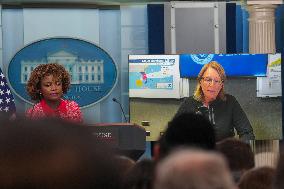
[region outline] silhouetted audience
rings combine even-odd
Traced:
[[[155,162],[152,160],[148,159],[144,159],[142,160],[137,162],[136,165],[131,168],[126,175],[124,182],[124,184],[123,189],[152,189],[153,180],[154,176]]]
[[[230,169],[234,179],[237,184],[239,180],[242,175],[248,170],[254,167],[255,166],[254,155],[250,145],[247,143],[241,140],[234,138],[228,138],[216,143],[216,147],[217,151],[221,152],[225,157],[227,160]]]
[[[121,155],[117,155],[116,157],[115,155],[115,161],[116,161],[118,166],[120,170],[120,172],[124,173],[123,174],[128,172],[135,164],[135,161],[132,159],[126,156]]]
[[[118,167],[119,175],[120,178],[119,178],[122,182],[121,181],[122,187],[123,189],[123,184],[124,184],[123,182],[128,175],[127,174],[133,167],[134,165],[135,167],[136,162],[130,158],[126,156],[121,155],[117,155],[116,157],[115,155],[115,160]]]
[[[168,126],[165,132],[161,137],[154,148],[154,158],[157,160],[162,158],[166,156],[174,149],[181,147],[193,147],[205,149],[207,150],[211,150],[215,149],[215,134],[214,129],[211,123],[205,118],[201,115],[199,115],[192,113],[181,113],[173,118],[168,124]]]
[[[165,189],[236,189],[236,185],[233,180],[230,170],[237,181],[242,174],[238,189],[272,189],[272,180],[274,176],[274,169],[266,167],[251,169],[254,165],[254,155],[249,144],[234,138],[225,139],[215,144],[215,134],[211,123],[203,116],[190,113],[184,113],[174,117],[170,122],[164,134],[158,142],[154,154],[157,161],[146,159],[136,162],[127,157],[114,155],[112,151],[93,135],[86,126],[77,123],[67,122],[61,119],[29,120],[18,118],[12,121],[6,117],[0,117],[0,188],[11,189],[29,188],[52,189],[78,188],[87,189]],[[274,189],[284,188],[283,174],[284,170],[284,154],[281,154],[278,165]],[[216,149],[226,157],[214,151]]]
[[[230,173],[226,163],[224,159],[221,155],[214,152],[195,150],[184,149],[173,153],[158,163],[156,172],[155,177],[154,185],[154,189],[235,189],[236,187]]]
[[[280,147],[280,154],[276,168],[276,172],[274,180],[273,189],[283,189],[284,187],[284,147],[283,143]]]
[[[18,189],[25,188],[34,189],[38,188],[43,189],[69,189],[73,188],[88,189],[92,188],[101,189],[119,189],[120,185],[118,168],[113,160],[113,155],[105,146],[101,146],[94,136],[83,126],[72,123],[67,123],[62,120],[51,120],[35,121],[18,119],[12,122],[6,120],[1,122],[0,131],[0,188],[11,189]]]
[[[275,174],[275,169],[271,167],[259,167],[249,170],[243,174],[238,185],[239,187],[239,189],[273,189],[273,182]]]

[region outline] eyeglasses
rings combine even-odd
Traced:
[[[207,77],[203,77],[205,78],[202,78],[204,82],[208,85],[210,85],[212,83],[220,85],[223,83],[223,80],[217,80]]]

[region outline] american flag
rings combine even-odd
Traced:
[[[16,112],[16,109],[13,96],[9,87],[7,83],[7,81],[1,69],[0,70],[0,114],[3,113],[10,115],[11,115]]]

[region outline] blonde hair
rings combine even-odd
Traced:
[[[210,63],[204,65],[199,74],[197,78],[197,80],[198,82],[193,96],[195,100],[202,102],[204,101],[204,96],[200,83],[206,70],[211,67],[212,68],[216,70],[220,77],[222,82],[223,82],[227,79],[226,78],[225,72],[223,68],[219,63],[215,61],[211,61]],[[224,85],[223,85],[217,97],[224,101],[226,100],[225,92],[224,89]]]

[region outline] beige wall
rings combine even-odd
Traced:
[[[145,126],[146,131],[150,131],[150,136],[147,136],[147,141],[153,141],[157,140],[160,135],[160,132],[162,132],[167,124],[172,118],[176,112],[179,106],[180,102],[180,100],[172,99],[150,99],[134,98],[130,98],[130,119],[131,123],[136,123],[140,126],[142,121],[149,121],[150,125],[149,126]]]

